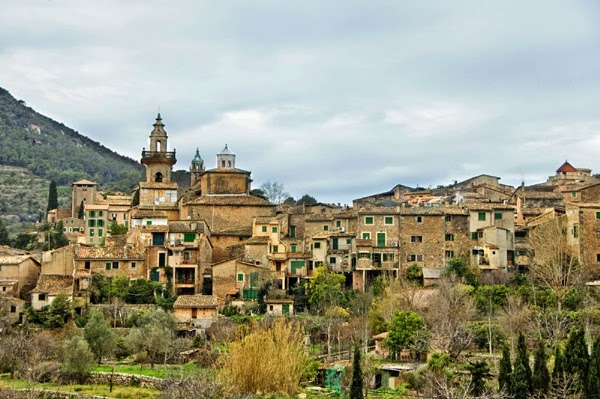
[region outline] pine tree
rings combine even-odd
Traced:
[[[77,217],[79,219],[84,219],[84,201],[82,200],[79,207]]]
[[[544,394],[548,392],[550,385],[550,374],[547,365],[548,357],[547,359],[545,344],[541,341],[539,341],[538,346],[535,352],[534,357],[533,382],[533,391],[537,394],[542,393]]]
[[[593,344],[592,355],[590,359],[589,370],[588,375],[587,386],[587,390],[588,394],[595,393],[600,393],[600,334],[595,339]]]
[[[529,361],[529,356],[524,336],[521,332],[519,335],[517,347],[517,356],[515,360],[515,371],[517,363],[521,363],[523,366],[523,374],[522,378],[525,378],[526,388],[527,392],[531,393],[533,389],[532,377],[532,373]]]
[[[47,211],[53,210],[58,208],[58,196],[56,182],[53,180],[51,180],[49,188],[48,200]]]
[[[507,345],[504,345],[503,349],[502,356],[499,367],[499,374],[498,378],[499,386],[500,391],[508,392],[510,389],[510,383],[512,371],[512,368],[510,356],[510,351]]]
[[[572,378],[575,383],[575,388],[579,392],[583,392],[586,386],[589,368],[589,356],[585,340],[585,332],[580,328],[570,333],[565,349],[565,362],[564,367],[565,373]]]
[[[349,398],[352,399],[363,399],[363,384],[364,386],[363,375],[361,365],[361,358],[360,345],[356,344],[354,348],[353,369],[352,379]]]

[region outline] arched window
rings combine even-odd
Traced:
[[[222,167],[225,167],[225,162],[223,159],[222,163]]]
[[[232,166],[231,161],[228,161],[228,167],[231,167]]]
[[[162,174],[163,173],[157,172],[155,176],[155,182],[162,182],[163,177]]]
[[[162,141],[158,140],[156,142],[156,150],[157,152],[161,152],[161,142]]]

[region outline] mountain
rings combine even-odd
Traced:
[[[21,101],[14,98],[6,89],[0,88],[0,194],[0,216],[12,223],[16,218],[21,221],[30,221],[39,217],[40,212],[45,212],[49,181],[54,179],[59,187],[59,202],[61,207],[69,207],[69,188],[72,182],[82,179],[94,180],[103,191],[112,191],[129,192],[144,177],[144,167],[138,162],[130,158],[122,156],[72,129],[38,113]]]

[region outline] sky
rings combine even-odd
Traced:
[[[565,161],[600,174],[600,23],[600,2],[593,0],[457,0],[451,1],[365,0],[141,1],[22,0],[3,3],[0,15],[0,85],[35,109],[124,155],[139,160],[159,109],[169,136],[169,150],[176,149],[178,161],[174,169],[188,169],[197,147],[208,168],[216,167],[216,155],[227,144],[236,155],[236,167],[252,171],[253,188],[267,181],[280,181],[295,198],[307,193],[324,202],[351,203],[352,199],[389,190],[397,184],[424,187],[444,185],[484,173],[501,177],[500,183],[515,185],[544,182]]]

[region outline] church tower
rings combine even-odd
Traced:
[[[171,168],[176,162],[175,150],[171,152],[167,151],[168,136],[164,128],[161,117],[159,113],[153,126],[154,127],[150,135],[150,151],[143,149],[141,163],[146,165],[146,182],[165,183],[169,183],[171,178]]]
[[[171,182],[171,171],[172,167],[176,162],[175,150],[168,152],[168,137],[163,124],[162,119],[159,113],[153,126],[153,129],[150,134],[150,150],[143,149],[141,163],[146,166],[146,181],[139,184],[139,204],[140,208],[151,207],[155,209],[158,207],[167,208],[176,207],[177,203],[177,190],[178,186],[176,182]]]
[[[224,149],[220,152],[222,153],[217,154],[217,167],[218,169],[223,168],[235,168],[235,154],[230,151],[227,144],[226,144]]]
[[[200,155],[199,150],[197,147],[196,153],[193,159],[190,167],[191,179],[191,186],[193,186],[195,182],[199,179],[201,174],[205,171],[204,166],[204,162]]]

